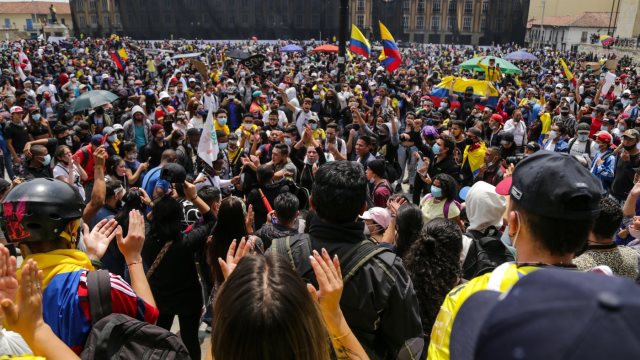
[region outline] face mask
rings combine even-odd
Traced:
[[[201,116],[204,116],[206,113],[206,111],[204,110],[197,110],[196,113]]]
[[[568,116],[569,114],[569,112],[561,112],[561,116],[564,117]]]
[[[292,142],[291,138],[285,137],[284,139],[284,143],[289,146],[293,143]]]
[[[465,144],[468,145],[473,145],[474,143],[475,142],[471,139],[467,138],[465,141]]]
[[[245,130],[251,130],[251,129],[253,126],[253,124],[247,123],[243,123],[243,126]]]
[[[481,113],[477,113],[473,116],[477,119],[478,119],[482,117],[482,114]]]
[[[246,72],[242,71],[241,73],[240,71],[240,76],[243,77],[247,76],[246,75]]]
[[[433,154],[435,155],[439,155],[441,150],[439,145],[437,143],[433,145],[432,150]]]
[[[65,139],[65,143],[67,146],[72,147],[73,145],[73,140],[71,136],[67,136]]]
[[[219,144],[219,149],[222,150],[226,150],[228,146],[228,143],[219,143],[218,146]]]
[[[636,145],[631,145],[629,146],[623,146],[624,149],[628,151],[630,151],[634,149],[635,147],[636,149]]]
[[[41,114],[34,114],[32,117],[34,121],[39,121],[41,118]]]
[[[552,140],[556,138],[557,137],[557,133],[554,131],[549,131],[548,135],[549,139],[553,139]]]
[[[438,187],[436,187],[432,185],[431,188],[431,193],[434,198],[441,198],[442,196],[442,189]]]
[[[133,153],[128,155],[127,156],[127,157],[129,161],[133,161],[136,160],[136,159],[138,155],[137,153]]]
[[[48,154],[44,156],[43,160],[43,164],[44,166],[48,166],[50,164],[51,160],[51,156]]]
[[[374,106],[375,107],[377,108],[381,106],[381,104],[377,103],[375,103]]]
[[[313,123],[311,123],[310,126],[313,130],[317,129],[317,124]]]
[[[624,132],[625,130],[625,129],[624,125],[618,125],[618,127],[617,127],[620,132]]]
[[[581,142],[586,142],[588,139],[588,134],[578,134],[578,140]]]
[[[358,103],[353,102],[348,105],[351,107],[356,107],[356,108],[358,107]]]
[[[320,95],[315,95],[313,96],[315,100],[316,100],[320,99]]]
[[[515,123],[516,122],[520,122],[521,118],[517,117],[519,118],[514,118]]]
[[[218,118],[218,124],[221,126],[225,126],[227,122],[227,118]]]
[[[108,141],[111,142],[115,142],[117,139],[117,135],[113,134],[115,135],[111,135],[108,137]]]
[[[368,237],[369,236],[371,235],[370,230],[367,224],[365,223],[363,234]]]
[[[630,100],[624,99],[622,99],[621,102],[623,106],[624,107],[628,106],[630,104]]]
[[[585,98],[585,99],[584,101],[586,105],[590,105],[592,101],[593,100],[589,98]]]
[[[630,226],[628,229],[629,230],[629,234],[633,237],[637,239],[640,239],[640,230],[638,230]]]
[[[48,86],[52,83],[51,82],[50,80],[46,80],[45,83],[46,86]]]

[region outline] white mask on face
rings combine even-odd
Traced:
[[[638,230],[631,226],[629,226],[628,230],[630,235],[637,239],[640,239],[640,230]]]

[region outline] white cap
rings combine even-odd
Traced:
[[[170,95],[166,91],[162,91],[161,93],[160,91],[159,98],[161,100],[166,99],[170,99]]]
[[[318,76],[319,75],[315,72],[312,72],[310,76],[314,78],[317,78]]]
[[[380,66],[379,65],[376,69],[376,71],[384,71],[384,67]]]
[[[17,112],[21,113],[23,112],[23,108],[19,106],[13,106],[10,108],[10,112],[11,114],[15,113],[19,113]]]
[[[196,79],[194,78],[190,78],[189,77],[188,82],[196,82]]]
[[[112,126],[112,127],[114,131],[123,130],[123,125],[117,123]]]
[[[103,74],[102,77],[102,79],[108,79],[109,77],[109,75],[107,74]]]
[[[632,92],[628,89],[627,89],[625,90],[624,90],[622,94],[624,95],[626,94],[630,95],[631,93]]]

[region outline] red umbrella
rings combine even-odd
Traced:
[[[252,42],[253,41],[257,41],[258,40],[256,36],[252,36],[254,37],[251,37]]]
[[[318,47],[317,47],[312,51],[317,52],[329,52],[338,53],[338,46],[334,45],[326,44],[327,45],[322,45]]]

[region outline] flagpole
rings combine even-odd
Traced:
[[[338,74],[337,79],[339,83],[341,75],[345,72],[346,54],[346,35],[348,22],[349,12],[349,0],[340,0],[339,15],[339,31],[338,35],[339,39],[338,66]]]

